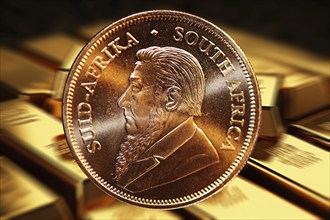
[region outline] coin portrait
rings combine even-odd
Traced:
[[[116,163],[115,178],[125,188],[133,192],[146,190],[170,183],[193,174],[211,165],[219,162],[219,156],[211,142],[200,128],[195,124],[193,117],[201,115],[201,108],[205,91],[205,81],[203,72],[198,60],[189,53],[181,49],[172,47],[148,47],[137,52],[138,61],[129,79],[130,84],[118,101],[118,105],[123,109],[126,122],[126,130],[128,134],[125,141],[121,144]]]
[[[63,98],[63,123],[68,144],[75,159],[80,167],[95,184],[108,194],[122,201],[138,206],[163,209],[183,207],[208,198],[222,189],[240,172],[249,157],[258,135],[261,109],[260,96],[256,78],[244,54],[232,39],[218,27],[198,17],[182,12],[161,10],[144,12],[129,16],[107,26],[94,36],[82,50],[73,65],[67,80]]]

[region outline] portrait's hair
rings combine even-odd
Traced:
[[[164,90],[174,86],[180,89],[180,95],[182,99],[181,105],[177,108],[179,112],[187,113],[192,116],[201,116],[201,109],[205,91],[205,78],[200,64],[196,58],[193,55],[186,51],[175,47],[158,47],[154,46],[139,50],[136,55],[139,61],[136,64],[151,63],[156,81],[162,88]]]

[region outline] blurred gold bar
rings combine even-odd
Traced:
[[[282,64],[278,63],[266,58],[260,56],[254,55],[249,55],[248,58],[251,64],[253,69],[256,74],[263,74],[263,75],[267,74],[271,74],[285,76],[289,75],[294,72],[296,71],[296,69]]]
[[[92,220],[111,219],[130,219],[153,220],[164,220],[162,219],[171,220],[179,220],[184,218],[171,211],[152,209],[147,209],[130,205],[118,201],[110,206],[105,207],[97,208],[88,212],[83,218],[84,219]]]
[[[12,90],[13,93],[20,95],[27,95],[27,96],[44,94],[45,95],[50,95],[52,92],[52,86],[53,80],[55,75],[53,71],[45,67],[35,63],[9,49],[5,48],[1,48],[1,66],[0,64],[1,72],[1,81],[7,88],[4,89]]]
[[[242,177],[237,177],[232,181],[222,191],[206,200],[190,207],[185,208],[188,212],[192,213],[199,219],[318,219],[318,217],[307,211],[295,205],[273,193]]]
[[[49,35],[31,39],[22,42],[21,46],[26,50],[32,53],[40,56],[44,58],[52,61],[58,64],[60,64],[66,55],[74,45],[83,45],[87,42],[82,41],[71,36],[63,33],[54,33]]]
[[[44,171],[44,175],[45,181],[55,180],[55,182],[47,183],[55,185],[54,187],[67,199],[70,206],[75,212],[79,216],[83,211],[87,207],[91,204],[105,198],[110,199],[108,196],[92,183],[87,176],[83,173],[74,160],[68,147],[64,137],[62,123],[58,120],[44,112],[38,108],[28,103],[21,100],[11,100],[13,101],[2,102],[0,114],[1,118],[1,140],[11,147],[7,149],[4,147],[5,151],[15,150],[15,154],[23,155],[26,160],[21,162],[27,164],[32,163],[41,168],[40,171]]]
[[[316,145],[321,146],[328,150],[330,150],[330,109],[329,109],[322,111],[305,118],[299,121],[292,123],[289,127],[289,132],[307,141]]]
[[[282,64],[295,69],[303,70],[303,71],[322,75],[328,77],[330,76],[329,67],[329,61],[328,57],[325,57],[314,54],[309,51],[306,51],[300,48],[297,48],[287,44],[279,42],[246,32],[230,27],[223,25],[219,25],[222,29],[230,35],[240,46],[249,58],[255,55],[271,61],[277,62],[278,64]]]
[[[35,179],[16,165],[6,157],[0,157],[0,169],[1,173],[0,180],[0,219],[49,219],[51,215],[51,219],[71,219],[72,215],[63,199],[54,193],[41,183]]]
[[[272,137],[276,137],[280,136],[284,129],[277,104],[277,100],[280,86],[282,81],[282,77],[278,75],[271,75],[267,74],[265,75],[261,74],[256,76],[258,81],[261,94],[262,104],[262,116],[260,134],[262,136]]]
[[[254,166],[255,169],[260,170],[261,175],[270,176],[270,179],[276,183],[284,186],[294,193],[315,204],[323,210],[329,210],[330,195],[330,191],[329,187],[330,183],[330,153],[324,150],[290,135],[284,134],[276,144],[270,141],[259,139],[250,159],[250,165]]]
[[[306,72],[298,72],[299,67],[291,68],[289,66],[255,55],[249,56],[252,66],[258,76],[259,75],[274,74],[283,76],[283,82],[280,87],[280,98],[281,102],[279,104],[281,114],[284,119],[295,119],[314,112],[330,105],[330,82],[330,78],[321,74],[314,74]]]
[[[108,20],[110,21],[101,21],[87,25],[81,26],[83,27],[78,28],[77,33],[78,35],[84,39],[88,40],[90,39],[103,29],[103,28],[112,23],[112,21]]]
[[[256,74],[277,74],[285,76],[281,90],[280,97],[281,103],[279,104],[281,115],[284,119],[296,119],[324,108],[330,104],[330,82],[329,59],[311,53],[291,46],[248,33],[224,26],[223,29],[231,35],[247,55]]]
[[[289,75],[284,78],[283,85],[281,91],[281,109],[282,116],[286,119],[295,119],[316,111],[326,107],[330,105],[330,81],[330,77],[326,77],[321,75],[310,74],[305,72],[296,72]]]

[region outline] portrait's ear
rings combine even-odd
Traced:
[[[181,102],[181,97],[180,92],[181,92],[180,88],[176,87],[177,86],[172,86],[166,90],[167,99],[165,105],[165,109],[168,111],[172,111],[176,110],[179,106]]]

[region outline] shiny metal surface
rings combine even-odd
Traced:
[[[93,182],[110,195],[121,200],[135,205],[152,208],[174,208],[183,207],[204,199],[217,192],[238,174],[247,161],[258,135],[261,109],[260,96],[256,79],[246,58],[234,41],[224,32],[212,24],[202,19],[186,13],[171,11],[150,11],[133,15],[111,24],[98,33],[81,51],[71,69],[64,92],[63,103],[63,119],[66,136],[76,161]]]

